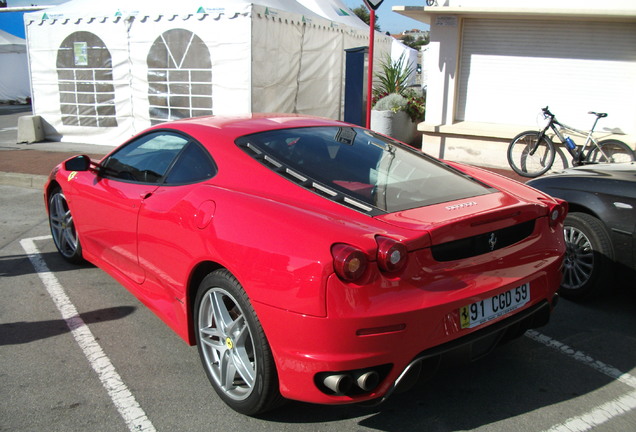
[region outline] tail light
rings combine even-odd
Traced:
[[[365,273],[368,263],[367,255],[361,250],[353,246],[345,244],[339,243],[333,245],[331,250],[334,261],[334,268],[337,275],[342,279],[349,282],[353,282],[361,278]]]
[[[363,277],[367,269],[369,261],[368,255],[359,248],[346,244],[338,243],[333,245],[331,250],[333,259],[334,270],[341,279],[347,282],[355,282]],[[377,248],[377,264],[381,271],[387,273],[394,273],[400,271],[406,264],[408,257],[408,251],[405,245],[395,240],[386,237],[376,236]]]
[[[568,212],[568,202],[554,198],[558,202],[550,206],[549,211],[549,224],[551,228],[555,228],[558,224],[563,222]]]
[[[379,266],[382,271],[391,273],[399,271],[405,266],[408,256],[408,252],[405,245],[395,240],[389,238],[378,236],[376,239],[378,246],[377,261]]]

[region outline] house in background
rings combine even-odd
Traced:
[[[423,150],[443,158],[488,166],[507,166],[506,149],[508,142],[517,134],[528,129],[537,129],[536,121],[541,108],[548,105],[560,121],[580,129],[589,129],[594,121],[589,111],[606,112],[610,115],[597,126],[598,136],[620,139],[634,148],[636,144],[636,3],[632,0],[534,0],[437,0],[433,6],[394,6],[393,11],[430,25],[430,43],[424,57],[423,66],[427,80],[427,105],[426,120],[417,127],[423,134]],[[581,145],[585,139],[573,137]]]

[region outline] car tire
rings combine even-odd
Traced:
[[[611,239],[608,230],[600,220],[586,213],[575,212],[568,214],[564,222],[564,232],[566,244],[566,255],[563,270],[563,277],[559,294],[568,299],[577,301],[591,298],[599,294],[606,287],[611,287],[612,265],[614,256]]]
[[[208,378],[219,397],[229,406],[237,412],[251,416],[263,413],[279,406],[284,400],[280,394],[277,371],[269,345],[261,325],[243,288],[229,271],[222,269],[208,274],[201,283],[195,301],[195,330],[199,354]]]
[[[65,196],[61,188],[58,186],[51,190],[48,202],[49,224],[54,243],[58,251],[63,258],[69,262],[76,264],[83,262],[82,249],[72,215]]]

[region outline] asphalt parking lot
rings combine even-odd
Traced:
[[[629,431],[636,427],[636,291],[625,285],[617,286],[614,294],[589,305],[561,301],[549,325],[501,347],[482,361],[441,370],[433,379],[374,408],[355,406],[320,406],[291,402],[280,410],[257,419],[240,416],[223,405],[214,393],[201,368],[195,348],[187,346],[145,307],[104,272],[91,266],[73,266],[58,258],[51,240],[39,190],[0,185],[2,197],[0,248],[0,289],[5,297],[0,307],[1,374],[0,431],[68,431],[171,430],[348,431],[446,431],[467,430],[490,431]]]
[[[377,407],[345,406],[320,406],[291,402],[281,409],[259,418],[248,418],[232,412],[216,397],[199,363],[196,349],[188,346],[144,306],[104,272],[90,265],[73,266],[59,258],[51,241],[40,189],[0,183],[0,289],[4,297],[0,305],[0,387],[3,397],[0,403],[0,431],[179,431],[417,431],[617,431],[636,431],[636,289],[619,276],[609,295],[585,305],[561,300],[550,324],[504,346],[477,363],[448,367],[429,380]],[[10,151],[34,148],[9,142],[16,130],[3,125],[0,112],[0,148]]]

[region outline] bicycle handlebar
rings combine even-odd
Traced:
[[[542,108],[543,113],[545,117],[549,117],[553,118],[556,116],[552,113],[551,113],[548,106],[544,107],[546,108]]]

